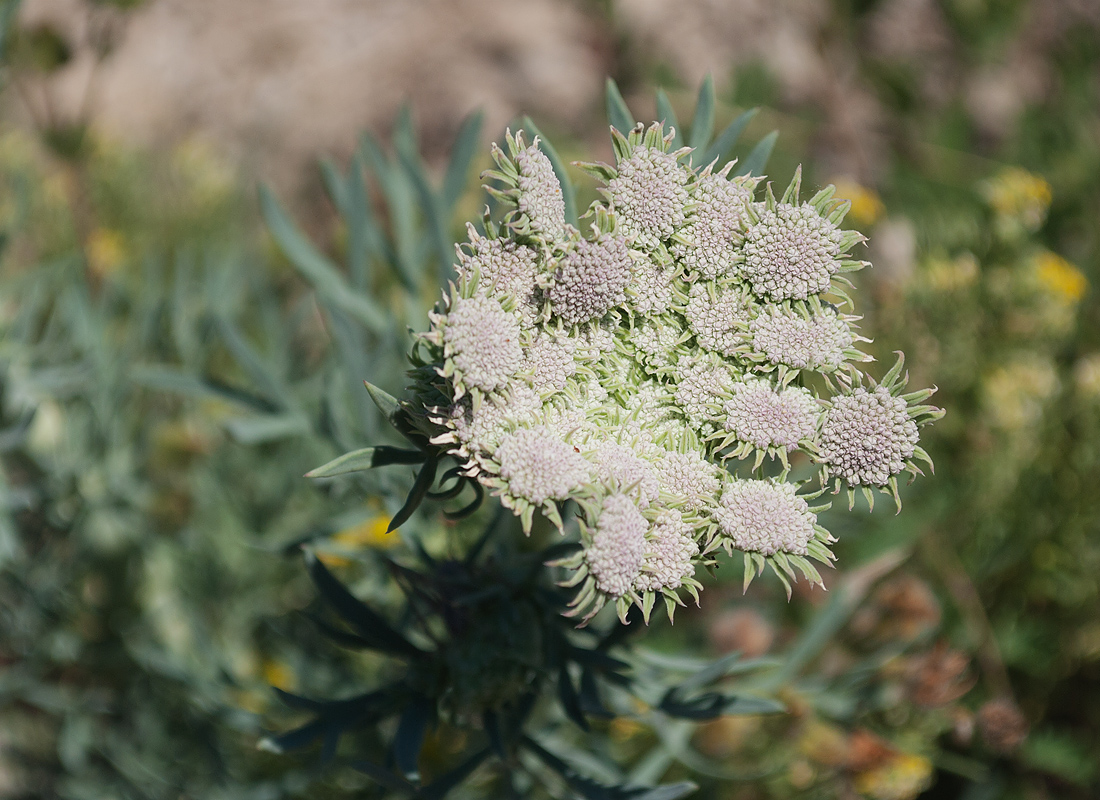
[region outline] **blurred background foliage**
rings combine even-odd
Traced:
[[[402,387],[407,326],[420,329],[450,265],[452,243],[483,203],[476,178],[507,114],[441,123],[426,106],[393,116],[386,137],[364,135],[306,179],[255,193],[256,178],[216,136],[141,146],[97,123],[93,103],[42,102],[74,62],[105,66],[157,3],[90,3],[81,33],[0,3],[4,56],[0,135],[0,797],[163,798],[377,796],[366,775],[255,749],[263,734],[301,721],[269,689],[338,697],[385,672],[383,660],[335,651],[302,616],[314,597],[296,550],[305,541],[363,597],[391,607],[398,599],[371,552],[410,553],[406,532],[383,533],[413,479],[404,467],[311,485],[301,474],[346,450],[390,440],[361,380],[395,393]],[[695,780],[708,798],[1090,798],[1100,792],[1100,312],[1100,24],[1088,3],[876,0],[806,4],[780,25],[751,4],[732,4],[725,15],[775,45],[770,56],[747,44],[716,71],[718,126],[759,105],[744,141],[780,131],[768,172],[782,185],[801,161],[812,184],[834,183],[854,202],[849,221],[869,235],[874,270],[860,274],[859,306],[880,363],[902,347],[917,384],[938,384],[947,416],[928,437],[938,471],[905,496],[906,513],[896,519],[888,508],[827,523],[842,538],[829,592],[797,592],[789,605],[779,587],[758,581],[744,597],[731,569],[674,626],[654,623],[636,668],[675,663],[687,675],[714,655],[777,656],[753,685],[787,704],[786,715],[729,715],[701,725],[672,722],[650,707],[628,710],[588,735],[549,713],[540,740],[602,779]],[[569,5],[590,27],[602,60],[638,118],[654,113],[652,88],[662,86],[680,118],[690,119],[698,46],[722,3],[687,4],[669,21],[641,1]],[[565,159],[608,155],[599,97],[568,119],[536,116]],[[422,512],[408,529],[434,553],[451,548],[455,531]],[[832,69],[833,84],[803,83],[808,52]],[[495,796],[492,775],[477,773],[460,796]],[[439,734],[423,757],[443,760],[462,746]],[[659,36],[665,28],[685,43],[678,51]],[[564,787],[531,788],[567,797]]]

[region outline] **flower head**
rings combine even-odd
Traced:
[[[552,312],[567,323],[573,324],[598,319],[625,300],[624,290],[631,277],[631,259],[629,250],[621,237],[603,236],[593,242],[581,240],[558,262],[549,295]]]
[[[519,173],[517,206],[519,211],[527,216],[532,230],[551,239],[560,239],[565,231],[565,210],[562,189],[549,158],[539,149],[537,139],[534,143],[516,153],[515,160]]]
[[[703,457],[695,450],[684,453],[669,451],[660,458],[658,472],[663,490],[676,499],[676,505],[689,511],[699,511],[712,505],[716,502],[720,486],[717,466]]]
[[[590,467],[587,461],[568,444],[543,425],[532,428],[521,429],[504,437],[496,453],[500,468],[499,473],[510,495],[540,505],[551,500],[564,500],[588,479]]]
[[[726,179],[730,164],[721,173],[707,174],[699,180],[692,198],[696,208],[681,233],[684,241],[675,243],[672,250],[689,272],[697,272],[704,278],[710,280],[735,273],[740,254],[744,219],[758,179],[748,178]]]
[[[733,287],[726,288],[708,284],[696,283],[691,289],[685,313],[690,327],[700,346],[726,356],[732,356],[742,343],[749,324],[749,307],[747,299],[742,292]]]
[[[659,591],[663,589],[677,589],[695,573],[694,559],[699,553],[699,547],[693,536],[694,528],[684,521],[679,511],[675,509],[668,509],[660,514],[650,530],[642,569],[635,582],[635,588],[640,591]]]
[[[442,338],[456,374],[464,385],[487,391],[491,391],[505,386],[520,368],[523,358],[519,324],[514,315],[504,310],[496,299],[483,296],[455,299],[447,316]]]
[[[494,239],[479,235],[472,225],[467,224],[469,242],[466,248],[469,252],[458,249],[459,261],[455,268],[460,280],[471,281],[476,272],[480,294],[511,295],[522,305],[531,304],[536,290],[537,253],[529,247],[507,239]]]
[[[619,161],[616,166],[617,175],[607,184],[611,210],[617,215],[621,231],[639,246],[647,250],[655,249],[683,225],[688,194],[686,185],[691,174],[678,163],[676,154],[670,154],[657,147],[637,146],[628,157]]]
[[[720,535],[736,549],[768,555],[783,553],[807,555],[809,543],[815,538],[816,516],[802,497],[798,496],[794,485],[761,480],[742,480],[734,479],[724,490],[715,513]]]
[[[799,369],[834,369],[843,364],[847,357],[847,351],[853,346],[855,338],[847,321],[830,308],[822,308],[820,312],[807,316],[772,306],[761,312],[749,325],[753,349],[772,364],[783,364]]]
[[[726,417],[724,424],[725,430],[734,433],[740,441],[751,444],[760,449],[775,447],[793,451],[802,440],[812,438],[816,431],[819,407],[809,390],[799,387],[789,387],[778,390],[767,381],[760,379],[749,379],[733,385],[732,396],[723,407]]]
[[[832,275],[839,270],[842,239],[842,232],[808,203],[797,206],[781,202],[773,209],[765,208],[760,211],[758,221],[749,227],[745,233],[743,273],[756,295],[775,301],[790,299],[805,299],[828,288]]]
[[[585,552],[586,565],[600,591],[615,598],[630,592],[640,573],[644,560],[646,548],[646,533],[650,525],[630,497],[620,494],[614,494],[607,497],[603,502],[591,541]]]
[[[852,394],[837,397],[825,418],[822,430],[821,455],[832,471],[852,485],[885,486],[891,477],[905,470],[907,461],[913,456],[919,438],[917,424],[910,416],[907,402],[902,398],[893,396],[885,386],[879,386],[871,392],[859,386]]]

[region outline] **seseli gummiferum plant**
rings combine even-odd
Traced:
[[[468,242],[459,249],[458,274],[412,350],[414,385],[395,413],[425,438],[425,474],[446,456],[459,462],[448,476],[488,490],[519,517],[526,533],[539,513],[564,531],[561,504],[576,502],[582,547],[555,564],[572,572],[565,585],[578,587],[570,612],[588,619],[610,602],[623,622],[634,604],[647,620],[659,596],[671,617],[683,590],[698,598],[697,568],[711,564],[716,550],[744,553],[746,584],[769,565],[786,585],[799,574],[820,583],[813,561],[829,564],[833,538],[816,520],[832,493],[847,487],[850,507],[859,488],[873,504],[873,490],[887,492],[899,504],[897,476],[921,472],[917,461],[932,463],[918,443],[918,429],[943,413],[924,402],[934,390],[904,393],[903,357],[877,382],[856,366],[871,359],[859,350],[844,274],[867,266],[849,253],[864,237],[839,227],[848,206],[830,187],[801,202],[799,172],[779,199],[757,176],[729,176],[734,163],[694,165],[691,147],[672,149],[673,135],[659,123],[624,134],[612,128],[616,164],[583,164],[605,187],[584,217],[584,231],[566,223],[561,186],[539,142],[508,135],[506,152],[495,146],[491,192],[507,210],[499,224],[486,214],[483,234],[470,225]]]
[[[464,558],[436,559],[420,547],[416,566],[381,557],[404,594],[402,630],[352,595],[314,555],[309,569],[326,603],[349,627],[317,622],[337,644],[387,653],[407,664],[395,683],[340,702],[285,698],[315,716],[307,725],[266,741],[280,752],[321,739],[332,758],[344,733],[399,717],[388,759],[398,772],[372,761],[354,761],[359,769],[399,793],[441,797],[493,754],[501,760],[512,791],[547,769],[584,797],[642,797],[644,791],[591,783],[524,732],[543,690],[554,686],[563,714],[586,730],[588,716],[615,716],[630,695],[674,718],[708,719],[743,708],[771,711],[768,700],[697,691],[727,675],[724,666],[659,690],[630,678],[629,663],[607,653],[646,621],[660,598],[670,619],[686,593],[698,600],[702,570],[716,565],[719,551],[743,553],[746,585],[769,566],[788,590],[798,575],[821,583],[814,561],[831,564],[833,537],[817,521],[832,495],[885,492],[900,506],[898,476],[932,464],[918,443],[918,429],[943,414],[925,402],[934,389],[906,393],[902,356],[879,381],[865,375],[846,274],[868,265],[850,252],[864,237],[840,227],[848,206],[829,187],[802,201],[800,170],[780,197],[758,176],[775,136],[766,137],[742,165],[720,162],[748,118],[738,118],[711,147],[705,86],[689,145],[683,146],[674,124],[635,125],[611,84],[609,95],[615,163],[579,165],[601,182],[600,198],[577,220],[572,187],[554,149],[538,135],[511,134],[491,151],[496,167],[484,173],[494,205],[458,248],[455,275],[411,348],[411,383],[399,399],[368,383],[368,394],[412,449],[384,445],[350,452],[309,473],[323,479],[390,464],[421,465],[406,502],[390,521],[390,531],[408,522],[425,498],[459,504],[452,521],[472,515],[489,495],[499,500],[499,512]],[[426,729],[443,726],[474,730],[482,743],[425,786],[420,785],[419,759]],[[582,631],[606,605],[614,608],[620,623]],[[679,797],[687,785],[671,785],[652,797]]]

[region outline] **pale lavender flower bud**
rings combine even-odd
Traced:
[[[884,486],[892,476],[904,470],[906,461],[912,457],[919,439],[917,423],[909,416],[906,400],[892,395],[885,387],[880,386],[872,392],[858,387],[852,394],[836,397],[824,421],[822,432],[821,456],[835,474],[841,476],[851,485]]]
[[[463,384],[489,391],[505,386],[522,365],[523,354],[520,342],[520,328],[515,316],[505,311],[497,300],[481,296],[456,299],[448,313],[443,333],[443,341]]]
[[[677,369],[677,383],[674,396],[677,403],[693,427],[704,431],[711,430],[719,415],[714,407],[720,396],[728,393],[734,382],[728,368],[720,364],[714,364],[704,361],[698,361]]]
[[[737,269],[737,257],[740,250],[742,221],[752,197],[755,181],[743,179],[727,180],[724,174],[713,174],[700,179],[692,199],[697,207],[682,231],[682,238],[691,242],[690,246],[678,242],[671,248],[686,270],[697,272],[703,277],[710,280],[735,273]]]
[[[811,439],[815,433],[820,409],[812,394],[804,388],[790,387],[777,391],[767,380],[751,379],[733,385],[733,397],[725,403],[725,430],[736,434],[739,440],[752,444],[758,448],[781,447],[789,451],[794,450],[803,439]]]
[[[617,217],[620,231],[632,239],[640,247],[649,250],[656,249],[662,241],[667,240],[684,222],[688,193],[686,186],[690,173],[678,163],[676,157],[655,148],[640,146],[634,149],[630,156],[616,164],[617,176],[608,183],[611,209]]]
[[[800,369],[837,368],[847,359],[845,351],[853,347],[854,337],[848,322],[830,308],[825,308],[808,319],[794,312],[768,306],[749,324],[753,348],[774,364],[784,364]]]
[[[649,525],[632,499],[625,495],[617,494],[609,496],[604,500],[591,542],[585,553],[587,567],[600,591],[613,597],[620,597],[631,590],[641,571],[646,549],[646,535]]]
[[[723,491],[715,516],[720,532],[736,549],[768,555],[783,553],[807,555],[809,544],[815,535],[816,515],[810,511],[807,502],[796,494],[796,487],[788,483],[773,483],[769,481],[734,479]]]
[[[642,570],[635,582],[635,588],[640,591],[659,591],[663,589],[676,589],[682,586],[684,579],[692,577],[695,571],[694,560],[699,553],[699,547],[693,537],[694,528],[684,521],[679,511],[675,509],[668,509],[659,514],[649,533]]]
[[[699,511],[715,503],[720,487],[718,467],[693,450],[686,453],[674,452],[667,452],[660,459],[658,472],[663,490],[677,499],[680,506],[689,511]]]
[[[718,289],[712,284],[694,284],[691,289],[685,313],[690,327],[700,346],[727,356],[734,354],[746,335],[749,322],[749,308],[745,298],[734,288]]]
[[[565,210],[562,189],[549,158],[541,151],[535,143],[517,153],[515,159],[519,174],[518,183],[519,195],[517,201],[518,210],[527,216],[532,230],[554,240],[562,238],[565,227]]]
[[[536,391],[543,393],[560,391],[565,387],[568,377],[575,373],[576,365],[574,358],[577,342],[576,338],[571,338],[540,333],[526,350],[525,367],[529,375],[529,380]]]
[[[832,276],[840,267],[842,232],[807,203],[797,207],[780,202],[774,211],[761,208],[758,221],[745,232],[743,273],[756,295],[778,301],[789,299],[805,299],[828,288]]]
[[[493,239],[479,235],[472,225],[467,224],[470,254],[459,250],[459,264],[455,267],[460,280],[471,280],[475,269],[479,277],[478,286],[480,293],[500,295],[512,294],[521,305],[530,305],[536,289],[537,253],[531,248],[506,239]]]
[[[625,300],[624,290],[630,279],[631,261],[629,250],[622,239],[605,236],[593,243],[582,239],[576,243],[575,248],[565,255],[558,264],[549,293],[552,312],[568,323],[581,323],[600,318]]]
[[[536,505],[540,505],[550,500],[564,500],[589,478],[590,464],[573,448],[545,426],[519,430],[504,437],[495,455],[500,465],[500,477],[506,482],[508,493]]]
[[[597,467],[598,478],[603,485],[628,492],[642,508],[647,507],[657,497],[660,487],[657,473],[653,464],[638,456],[632,448],[615,442],[605,441],[598,446],[592,457]]]

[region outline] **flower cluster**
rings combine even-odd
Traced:
[[[826,488],[879,489],[897,498],[897,475],[919,472],[918,428],[943,413],[922,403],[932,391],[903,394],[902,360],[877,384],[856,366],[871,359],[861,351],[843,275],[866,265],[849,254],[864,237],[839,226],[848,207],[828,187],[806,202],[799,199],[800,172],[779,200],[753,176],[731,176],[733,164],[693,166],[691,149],[672,150],[673,136],[657,124],[623,134],[612,130],[616,163],[580,165],[603,183],[602,196],[587,212],[583,232],[566,221],[561,186],[539,143],[508,134],[506,151],[495,146],[492,194],[506,206],[499,223],[486,214],[483,233],[470,226],[468,242],[459,248],[457,277],[418,341],[415,402],[405,404],[435,446],[460,462],[459,473],[488,489],[530,529],[537,511],[563,529],[562,503],[575,500],[582,548],[556,564],[573,571],[566,584],[577,587],[573,613],[588,617],[610,602],[622,617],[636,604],[647,618],[659,597],[672,615],[683,590],[698,598],[697,569],[712,563],[718,550],[744,553],[747,581],[770,566],[788,587],[797,574],[820,581],[812,561],[830,563],[832,536],[817,522]]]

